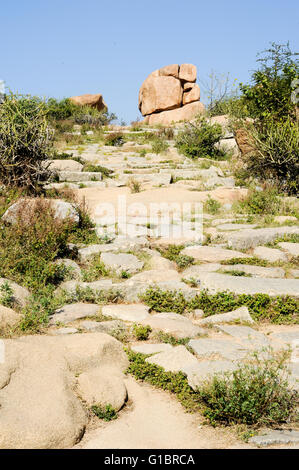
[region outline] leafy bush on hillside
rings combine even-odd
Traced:
[[[298,394],[290,388],[288,381],[288,372],[286,363],[289,356],[289,351],[274,354],[270,349],[263,352],[254,353],[250,362],[241,365],[233,372],[214,376],[198,389],[198,396],[205,406],[204,414],[212,424],[225,424],[268,425],[288,422],[298,405]]]
[[[298,194],[299,188],[299,125],[289,117],[285,120],[276,122],[272,120],[265,121],[259,125],[251,126],[249,131],[254,144],[255,150],[247,155],[245,159],[247,168],[251,175],[263,180],[271,181],[287,193],[292,194]]]
[[[240,85],[243,95],[243,99],[247,106],[251,116],[260,120],[270,119],[275,121],[284,120],[290,117],[294,120],[296,111],[296,104],[292,101],[293,81],[299,78],[299,61],[296,57],[299,53],[294,53],[290,50],[289,43],[285,44],[280,44],[272,43],[269,49],[258,54],[261,67],[253,73],[252,78],[253,85]]]
[[[35,97],[18,95],[10,93],[5,98],[0,107],[0,180],[4,185],[12,187],[21,187],[26,188],[31,191],[37,191],[39,186],[49,175],[47,168],[47,160],[51,153],[52,149],[52,139],[53,135],[48,125],[46,117],[46,112],[45,103]]]
[[[198,118],[195,123],[188,122],[182,131],[180,131],[176,138],[176,146],[180,152],[188,157],[195,159],[198,158],[223,158],[223,152],[217,149],[215,144],[218,143],[222,136],[222,127],[218,124],[211,124],[204,118]]]

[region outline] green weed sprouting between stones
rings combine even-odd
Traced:
[[[174,261],[181,270],[186,268],[194,262],[194,258],[190,256],[181,254],[181,251],[185,248],[184,245],[168,245],[167,248],[158,248],[158,250],[161,254],[162,256],[171,261]]]
[[[104,420],[106,422],[117,419],[117,413],[110,403],[104,407],[98,406],[100,405],[95,405],[91,407],[91,411],[100,419]]]
[[[141,325],[134,323],[133,326],[133,333],[136,338],[136,339],[141,341],[143,340],[147,340],[152,330],[150,326],[148,325]]]
[[[299,300],[288,296],[281,296],[271,297],[266,294],[258,294],[250,295],[246,294],[236,295],[230,292],[221,292],[214,294],[209,294],[206,290],[202,290],[193,298],[189,300],[185,298],[182,292],[167,290],[164,291],[156,286],[152,286],[147,289],[145,293],[141,298],[144,303],[149,306],[151,310],[158,312],[167,312],[171,311],[180,314],[197,309],[202,309],[206,316],[231,311],[242,306],[247,306],[252,317],[256,321],[267,321],[278,324],[299,324]]]

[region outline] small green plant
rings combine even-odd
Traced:
[[[225,424],[270,425],[284,423],[289,421],[298,405],[298,393],[289,388],[288,379],[289,374],[286,363],[289,357],[289,350],[274,354],[270,349],[264,351],[264,355],[260,352],[254,353],[251,361],[240,365],[234,372],[214,376],[198,389],[198,395],[205,407],[204,415],[212,425]]]
[[[164,152],[167,150],[169,146],[165,140],[161,138],[157,137],[153,140],[152,145],[152,152],[156,154],[159,154]]]
[[[109,276],[109,272],[103,263],[100,258],[100,255],[95,255],[91,261],[86,265],[85,269],[82,270],[83,277],[83,281],[86,282],[92,282],[97,280],[101,278],[101,277],[105,277]]]
[[[151,327],[148,325],[139,325],[134,323],[133,326],[133,332],[137,340],[147,340],[151,331],[152,331]]]
[[[113,172],[114,171],[100,165],[89,164],[85,164],[83,168],[83,171],[88,172],[99,172],[102,174],[103,178],[111,177],[111,175]]]
[[[103,407],[99,405],[95,405],[91,407],[91,411],[100,419],[105,420],[103,421],[108,422],[117,419],[117,413],[110,403],[109,404],[104,407]]]
[[[274,215],[279,213],[280,207],[280,201],[276,187],[266,187],[261,190],[253,189],[249,190],[248,195],[242,200],[238,202],[234,208],[237,211],[244,213],[266,215],[270,213]]]
[[[134,179],[135,178],[130,178],[128,182],[128,185],[132,193],[139,193],[141,190],[141,186],[140,182]]]
[[[268,262],[259,258],[255,257],[249,258],[239,258],[235,257],[227,260],[223,260],[219,263],[222,265],[234,265],[238,264],[253,265],[259,266],[266,267],[268,266]]]
[[[204,118],[199,118],[195,123],[191,123],[186,124],[184,129],[176,136],[176,147],[178,148],[179,152],[193,159],[202,158],[223,159],[224,155],[222,151],[216,148],[222,136],[222,127],[218,124],[211,124]]]
[[[193,264],[194,260],[194,258],[190,256],[186,255],[182,255],[181,252],[184,248],[184,246],[182,245],[168,245],[167,248],[160,248],[158,249],[162,256],[172,261],[176,262],[177,265],[180,270],[187,268],[188,266]]]
[[[123,279],[127,279],[131,277],[131,275],[128,271],[122,270],[124,271],[121,271],[120,277]]]
[[[181,345],[185,345],[185,346],[189,343],[190,339],[191,338],[179,338],[179,339],[167,333],[165,333],[161,331],[160,331],[155,334],[156,341],[161,342],[169,344],[173,346]]]
[[[13,290],[9,283],[10,282],[5,281],[0,287],[0,304],[7,307],[12,307],[14,303],[14,295]]]
[[[221,207],[221,204],[210,196],[211,195],[208,195],[208,199],[204,202],[204,211],[210,214],[214,215],[218,213]]]
[[[111,133],[105,136],[105,145],[112,146],[121,146],[124,144],[125,140],[123,134],[119,132],[114,132],[116,133]]]

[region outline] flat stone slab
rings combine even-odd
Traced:
[[[181,280],[181,276],[176,270],[172,269],[165,269],[163,270],[147,270],[137,274],[136,274],[130,278],[134,281],[147,282],[162,282],[166,279],[170,281],[179,281]]]
[[[295,234],[299,234],[299,227],[294,227],[287,226],[285,227],[265,228],[259,229],[248,229],[233,233],[227,233],[226,238],[229,247],[237,250],[244,249],[248,249],[274,241],[275,239],[285,235]],[[222,238],[226,235],[222,234]]]
[[[184,371],[186,367],[194,365],[198,363],[198,362],[194,355],[191,354],[184,346],[180,345],[172,348],[171,350],[162,352],[155,355],[146,359],[146,362],[159,366],[163,368],[167,371],[174,372]]]
[[[267,337],[263,334],[249,327],[245,326],[240,326],[222,325],[217,327],[219,330],[241,341],[244,345],[256,347],[256,346],[260,347],[269,346],[270,342]]]
[[[226,359],[237,360],[245,356],[248,352],[248,347],[244,346],[230,340],[203,338],[198,339],[191,339],[188,344],[196,354],[200,357],[205,357],[215,355],[219,355]]]
[[[101,254],[101,260],[107,268],[114,270],[117,274],[121,274],[124,271],[130,274],[136,273],[143,268],[144,262],[139,260],[135,255],[124,253],[115,254],[110,252]]]
[[[222,268],[223,266],[219,263],[207,263],[203,264],[190,266],[181,273],[181,277],[184,279],[197,279],[198,275],[209,272],[215,272]]]
[[[298,341],[299,343],[299,331],[294,331],[288,330],[290,331],[285,331],[277,333],[274,333],[270,336],[277,339],[278,339],[287,343],[292,343],[292,341]]]
[[[135,344],[131,345],[131,350],[137,353],[148,354],[156,354],[162,352],[168,351],[174,348],[170,344],[162,343],[142,343],[140,344]]]
[[[253,254],[259,258],[267,261],[272,262],[281,261],[286,262],[288,259],[286,254],[278,249],[261,246],[257,246],[259,247],[254,248]]]
[[[267,294],[270,296],[281,296],[288,295],[296,297],[299,297],[299,281],[295,279],[281,279],[259,278],[254,278],[238,276],[230,276],[226,274],[211,273],[207,273],[200,276],[200,288],[209,290],[212,293],[222,292],[227,290],[238,295],[239,294],[249,294],[251,295],[261,293]]]
[[[210,262],[218,262],[226,260],[233,258],[246,258],[246,257],[250,258],[250,256],[238,251],[230,250],[219,247],[211,246],[189,246],[191,247],[184,248],[181,252],[181,254],[191,256],[196,260]]]
[[[282,268],[254,266],[255,265],[238,264],[233,265],[221,265],[220,267],[222,271],[228,271],[226,272],[235,271],[243,272],[249,274],[253,277],[262,278],[281,278],[285,277],[285,272]]]
[[[66,327],[64,328],[60,328],[56,330],[53,331],[53,334],[58,335],[62,335],[73,334],[78,333],[78,329],[76,328]]]
[[[102,307],[102,315],[111,317],[126,321],[135,322],[142,322],[142,320],[150,318],[150,316],[148,313],[149,309],[150,308],[142,304],[117,304],[113,305],[107,305]]]
[[[112,251],[112,244],[95,244],[82,248],[78,249],[78,254],[80,261],[85,262],[97,255],[101,253],[106,252]]]
[[[152,329],[162,331],[173,336],[177,338],[190,338],[195,337],[199,335],[205,334],[205,330],[194,324],[187,318],[177,314],[173,313],[160,313],[155,315],[151,315],[141,322],[143,325],[149,325]]]
[[[255,436],[250,438],[249,442],[258,446],[264,446],[284,444],[299,444],[299,431],[293,430],[270,430],[262,435]]]
[[[185,368],[183,372],[187,374],[188,383],[193,390],[195,390],[199,388],[201,384],[216,374],[220,374],[231,371],[235,370],[238,366],[234,363],[230,361],[224,360],[206,360],[197,363],[196,365],[189,366]]]
[[[99,312],[99,305],[95,304],[83,303],[76,303],[74,304],[70,304],[66,305],[61,308],[56,310],[54,315],[52,316],[49,323],[53,325],[58,322],[65,323],[69,323],[79,319],[91,316],[96,316]]]
[[[59,181],[81,182],[88,181],[98,181],[102,180],[102,175],[100,172],[96,172],[68,171],[60,171],[59,174]]]
[[[249,323],[254,323],[254,322],[250,315],[247,306],[243,306],[233,311],[220,314],[216,314],[202,319],[200,322],[201,325],[212,324],[227,323],[237,321],[241,321]]]
[[[228,223],[224,223],[226,224],[221,224],[216,226],[217,230],[222,231],[232,231],[246,229],[253,229],[258,225],[254,224],[240,224]]]
[[[278,246],[285,251],[290,255],[293,257],[298,257],[299,255],[299,243],[281,242],[282,243],[278,243]]]
[[[122,331],[126,329],[126,325],[121,321],[120,320],[102,321],[101,322],[93,321],[85,320],[87,321],[81,321],[80,323],[80,327],[84,328],[85,330],[92,331],[96,331],[105,333],[110,334],[117,331]]]

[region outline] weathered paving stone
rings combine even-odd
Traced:
[[[117,305],[108,305],[102,307],[102,315],[111,317],[126,321],[137,322],[141,322],[145,319],[151,318],[149,314],[148,315],[149,308],[142,304],[121,304]]]
[[[281,242],[282,243],[278,243],[278,246],[285,251],[290,255],[293,257],[299,257],[299,243]]]
[[[222,268],[222,265],[218,263],[207,263],[203,264],[190,266],[181,273],[181,277],[184,279],[197,279],[197,276],[203,273],[210,272],[215,272]]]
[[[102,174],[99,172],[92,172],[64,171],[60,171],[59,174],[59,181],[81,182],[94,180],[95,181],[100,181],[102,178]]]
[[[231,233],[227,233],[226,238],[229,247],[238,250],[243,249],[247,250],[248,249],[274,241],[275,239],[285,235],[295,234],[299,234],[299,227],[292,227],[286,226],[288,227],[265,228],[259,229],[250,229],[242,230],[238,232]],[[222,234],[222,238],[226,235]]]
[[[56,290],[56,292],[63,290],[67,292],[75,294],[77,289],[87,289],[87,288],[92,290],[96,293],[97,292],[103,291],[105,292],[109,291],[115,287],[116,292],[117,290],[118,285],[113,285],[112,280],[110,279],[102,279],[104,280],[100,280],[91,282],[85,282],[74,280],[63,282]]]
[[[64,327],[66,328],[60,328],[56,330],[53,331],[53,334],[58,335],[73,334],[78,333],[78,329],[76,328],[68,327]]]
[[[173,313],[164,313],[160,313],[155,315],[151,315],[141,322],[145,325],[149,325],[152,329],[162,331],[173,336],[177,338],[188,338],[195,337],[199,335],[205,334],[205,330],[194,324],[187,318],[177,314]]]
[[[61,308],[56,310],[55,314],[53,314],[50,320],[50,324],[56,324],[57,322],[64,323],[69,323],[76,320],[87,317],[97,315],[99,311],[99,305],[95,304],[81,303],[72,304],[66,305]]]
[[[183,371],[187,367],[198,363],[197,359],[183,346],[180,345],[172,348],[171,350],[162,352],[155,355],[146,359],[146,362],[157,365],[165,369],[166,371],[175,372]]]
[[[166,278],[170,281],[179,281],[181,280],[181,276],[177,271],[173,269],[169,270],[170,269],[165,269],[163,270],[147,270],[137,274],[131,277],[132,282],[133,281],[148,282],[163,282]]]
[[[245,357],[248,352],[247,346],[241,345],[237,343],[230,340],[203,338],[198,339],[191,339],[188,344],[197,355],[201,357],[205,357],[213,355],[219,355],[226,359],[235,360]]]
[[[231,371],[235,370],[237,368],[237,364],[227,360],[213,360],[215,361],[207,360],[199,362],[195,365],[189,366],[182,371],[187,374],[188,383],[192,388],[194,390],[198,389],[202,383],[210,378],[216,374],[220,374]]]
[[[86,320],[80,322],[80,327],[84,328],[85,330],[92,331],[96,331],[105,333],[109,334],[113,333],[117,331],[124,331],[126,328],[126,326],[122,321],[118,320],[104,321],[98,322],[96,321]]]
[[[224,248],[212,246],[190,246],[182,250],[181,254],[191,256],[196,260],[209,262],[213,263],[222,261],[237,257],[242,258],[246,257],[250,258],[250,256],[238,251],[224,249]]]
[[[122,271],[132,274],[137,272],[143,268],[144,263],[138,259],[135,255],[124,253],[115,254],[108,252],[101,254],[101,260],[108,269],[114,270],[117,274],[121,274]]]
[[[78,249],[78,254],[80,261],[84,262],[89,260],[93,258],[94,256],[104,252],[108,252],[112,251],[113,247],[112,244],[95,244],[82,248]]]
[[[299,220],[294,216],[277,216],[275,217],[274,218],[274,222],[279,223],[291,222],[295,222]]]
[[[249,323],[255,323],[250,315],[247,307],[243,306],[233,311],[224,313],[222,314],[218,314],[212,315],[201,320],[200,319],[200,324],[203,325],[208,324],[212,324],[227,323],[237,321],[241,321]]]
[[[138,343],[140,344],[135,344],[131,345],[131,350],[137,353],[148,354],[155,354],[166,351],[170,350],[174,347],[169,344],[163,343]]]
[[[156,289],[160,289],[163,291],[171,291],[175,294],[179,292],[183,294],[185,298],[190,300],[195,297],[199,292],[195,289],[191,288],[183,282],[178,281],[174,281],[156,282],[154,283],[149,281],[145,282],[141,282],[128,279],[127,281],[114,285],[123,295],[125,300],[129,302],[138,302],[141,296],[143,296],[147,290],[151,288]]]
[[[299,278],[299,269],[292,269],[288,272],[295,278]]]
[[[290,330],[288,331],[283,331],[278,333],[274,333],[271,335],[271,339],[272,337],[278,339],[287,343],[292,343],[292,341],[298,341],[299,343],[299,331],[296,331]]]
[[[217,328],[223,332],[241,341],[244,345],[256,347],[262,347],[269,346],[270,342],[267,337],[263,334],[249,327],[245,326],[240,326],[222,325]]]
[[[80,163],[74,160],[70,159],[65,159],[61,160],[57,159],[58,160],[50,160],[46,163],[50,163],[48,167],[50,170],[65,171],[73,171],[78,172],[82,171],[83,167],[84,166]]]
[[[252,229],[256,227],[256,224],[243,224],[225,223],[227,224],[223,224],[216,226],[217,230],[224,231],[232,231],[244,229]]]
[[[270,430],[265,433],[266,434],[251,437],[249,440],[250,443],[259,446],[266,446],[284,444],[299,444],[299,431],[293,430]]]
[[[285,253],[278,249],[261,246],[257,246],[259,247],[254,248],[253,254],[261,259],[271,262],[281,261],[286,262],[288,258],[287,257]]]
[[[285,273],[284,269],[280,268],[270,267],[264,267],[251,265],[241,264],[236,264],[234,265],[221,265],[220,268],[221,270],[226,272],[235,271],[243,272],[249,274],[253,277],[264,278],[281,278],[285,277]]]
[[[234,276],[230,276],[227,274],[208,273],[200,275],[200,287],[203,289],[207,289],[212,293],[222,292],[227,290],[236,294],[247,294],[251,295],[259,293],[263,293],[272,296],[281,296],[288,295],[296,297],[299,297],[299,281],[295,279],[281,279],[259,278],[255,278]]]

